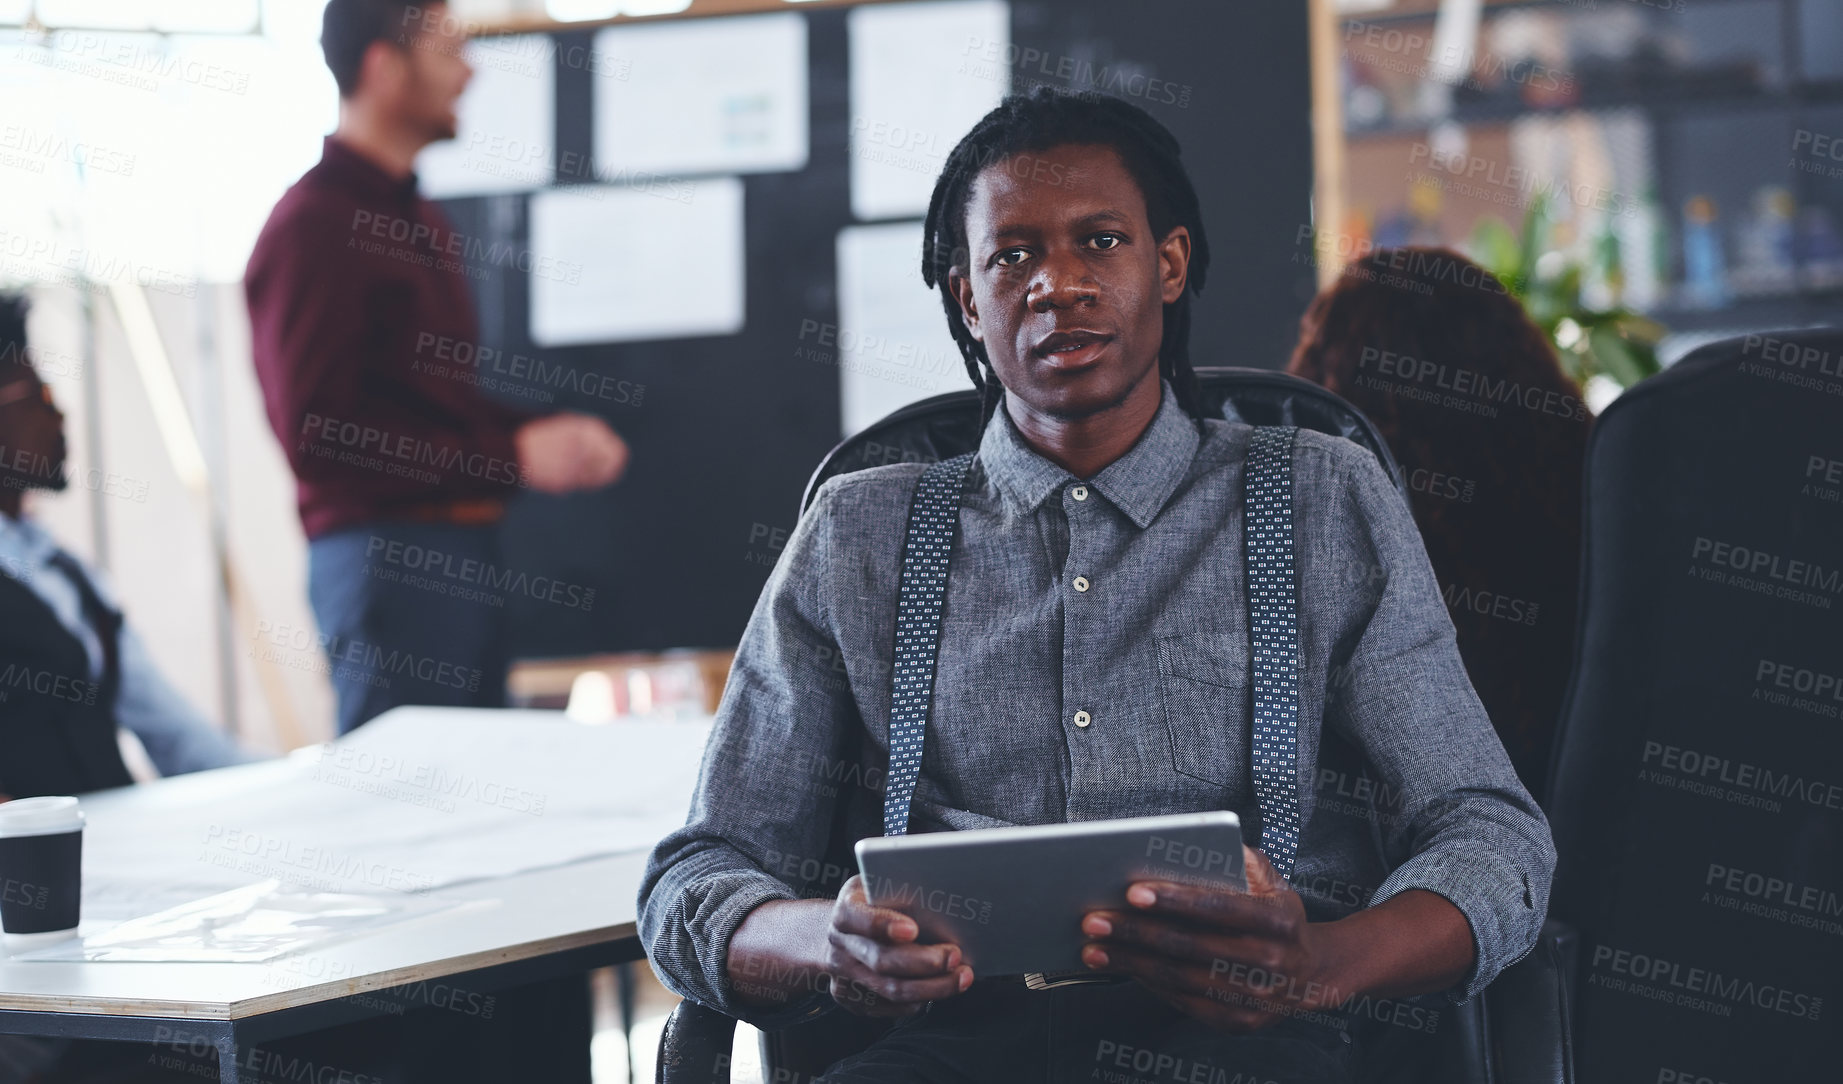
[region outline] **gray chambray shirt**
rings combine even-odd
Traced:
[[[1243,465],[1251,427],[1185,415],[1168,385],[1153,423],[1126,454],[1084,483],[1028,448],[1001,407],[984,432],[962,512],[947,591],[933,709],[909,827],[911,833],[1224,809],[1238,813],[1250,844],[1260,838],[1250,765],[1250,652],[1243,564]],[[1301,430],[1293,456],[1300,667],[1298,761],[1302,833],[1293,883],[1313,920],[1332,920],[1416,887],[1443,895],[1467,916],[1475,939],[1477,965],[1450,997],[1469,998],[1532,946],[1545,915],[1555,857],[1545,818],[1517,778],[1463,667],[1443,600],[1408,508],[1370,452],[1345,439]],[[833,895],[853,869],[849,843],[880,832],[897,592],[908,505],[924,465],[904,462],[829,479],[792,533],[748,622],[719,708],[687,824],[656,845],[639,894],[642,942],[663,982],[683,996],[770,1028],[821,1008],[823,993],[777,1011],[747,1006],[730,989],[725,963],[730,936],[751,909],[766,900]]]

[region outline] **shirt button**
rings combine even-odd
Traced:
[[[1090,724],[1091,718],[1088,712],[1084,711],[1078,711],[1074,714],[1073,721],[1078,728],[1087,728]]]
[[[1077,576],[1073,582],[1074,588],[1079,592],[1086,592],[1090,586],[1089,582],[1085,577]]]
[[[1077,485],[1071,489],[1071,496],[1078,501],[1085,501],[1088,495],[1087,487],[1081,485]]]

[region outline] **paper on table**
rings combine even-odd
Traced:
[[[842,434],[855,433],[901,406],[935,394],[967,388],[968,382],[961,358],[944,321],[938,295],[922,283],[915,256],[921,248],[921,223],[911,222],[845,228],[837,238],[839,321],[835,350],[840,377]]]
[[[664,175],[798,170],[805,166],[809,154],[807,32],[805,17],[792,12],[606,28],[595,35],[594,50],[608,64],[628,73],[626,78],[598,78],[593,83],[593,146],[597,172],[605,179],[636,184]]]
[[[162,782],[163,803],[156,818],[115,818],[100,804],[84,834],[85,909],[102,900],[110,917],[143,916],[177,901],[157,887],[176,884],[204,887],[191,898],[272,878],[297,891],[369,894],[428,890],[646,848],[683,822],[708,727],[697,723],[587,726],[548,712],[406,708],[387,713],[339,741],[302,751],[287,762],[262,766],[258,784],[227,795],[211,786],[210,774]],[[617,764],[638,758],[647,771],[618,773],[628,784],[612,789]],[[140,885],[156,892],[140,910],[130,907]]]
[[[535,194],[530,200],[530,234],[534,268],[550,268],[559,274],[535,273],[531,277],[530,330],[533,341],[544,347],[589,343],[728,334],[740,331],[745,322],[743,192],[740,180],[728,177],[650,186],[571,186]]]
[[[555,46],[550,36],[533,34],[478,39],[468,44],[465,56],[475,72],[457,106],[458,138],[430,145],[417,159],[418,176],[424,193],[435,198],[526,191],[549,186],[557,176],[554,142],[555,120]]]
[[[172,877],[149,880],[131,880],[116,876],[85,876],[82,891],[81,917],[86,930],[94,922],[98,929],[131,919],[142,917],[222,892],[228,882],[234,882],[245,878],[227,878],[213,870],[205,870],[199,875],[181,879]]]
[[[850,161],[852,210],[862,220],[925,214],[936,178],[953,147],[1010,89],[1009,4],[1002,0],[942,0],[935,2],[854,7],[847,16],[850,58]]]
[[[369,896],[295,891],[270,880],[186,903],[94,933],[14,955],[15,960],[143,962],[261,962],[341,937],[371,931],[383,925],[448,909],[455,904],[409,896]]]

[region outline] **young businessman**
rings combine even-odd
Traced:
[[[912,919],[869,904],[831,839],[879,834],[904,518],[922,465],[885,466],[829,480],[791,538],[744,632],[687,824],[657,845],[641,893],[641,927],[653,964],[676,991],[769,1028],[830,1008],[902,1017],[899,1027],[824,1077],[838,1081],[1089,1079],[1148,1063],[1187,1066],[1181,1079],[1344,1080],[1407,1034],[1437,1028],[1438,999],[1471,997],[1532,945],[1545,912],[1554,854],[1544,818],[1517,779],[1464,673],[1448,618],[1408,511],[1369,452],[1348,441],[1300,431],[1292,460],[1299,615],[1298,861],[1290,882],[1251,849],[1246,895],[1149,882],[1129,890],[1129,908],[1085,917],[1088,967],[1130,980],[1032,991],[1013,979],[979,981],[952,945],[921,944]],[[1209,255],[1195,196],[1168,131],[1119,100],[1040,93],[1008,99],[959,144],[938,181],[925,232],[924,278],[941,287],[949,324],[991,412],[960,512],[926,743],[909,831],[938,831],[1226,808],[1259,823],[1250,769],[1250,662],[1243,552],[1242,475],[1251,429],[1198,416],[1186,347],[1188,292],[1201,286]]]

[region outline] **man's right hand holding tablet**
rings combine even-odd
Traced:
[[[836,900],[773,900],[752,909],[731,937],[726,963],[730,986],[741,999],[760,1006],[786,1005],[828,985],[834,999],[847,1010],[864,1016],[897,1017],[919,1013],[927,1003],[963,993],[974,982],[972,968],[963,962],[959,948],[951,943],[920,944],[918,924],[902,912],[870,904],[860,875],[845,881]]]

